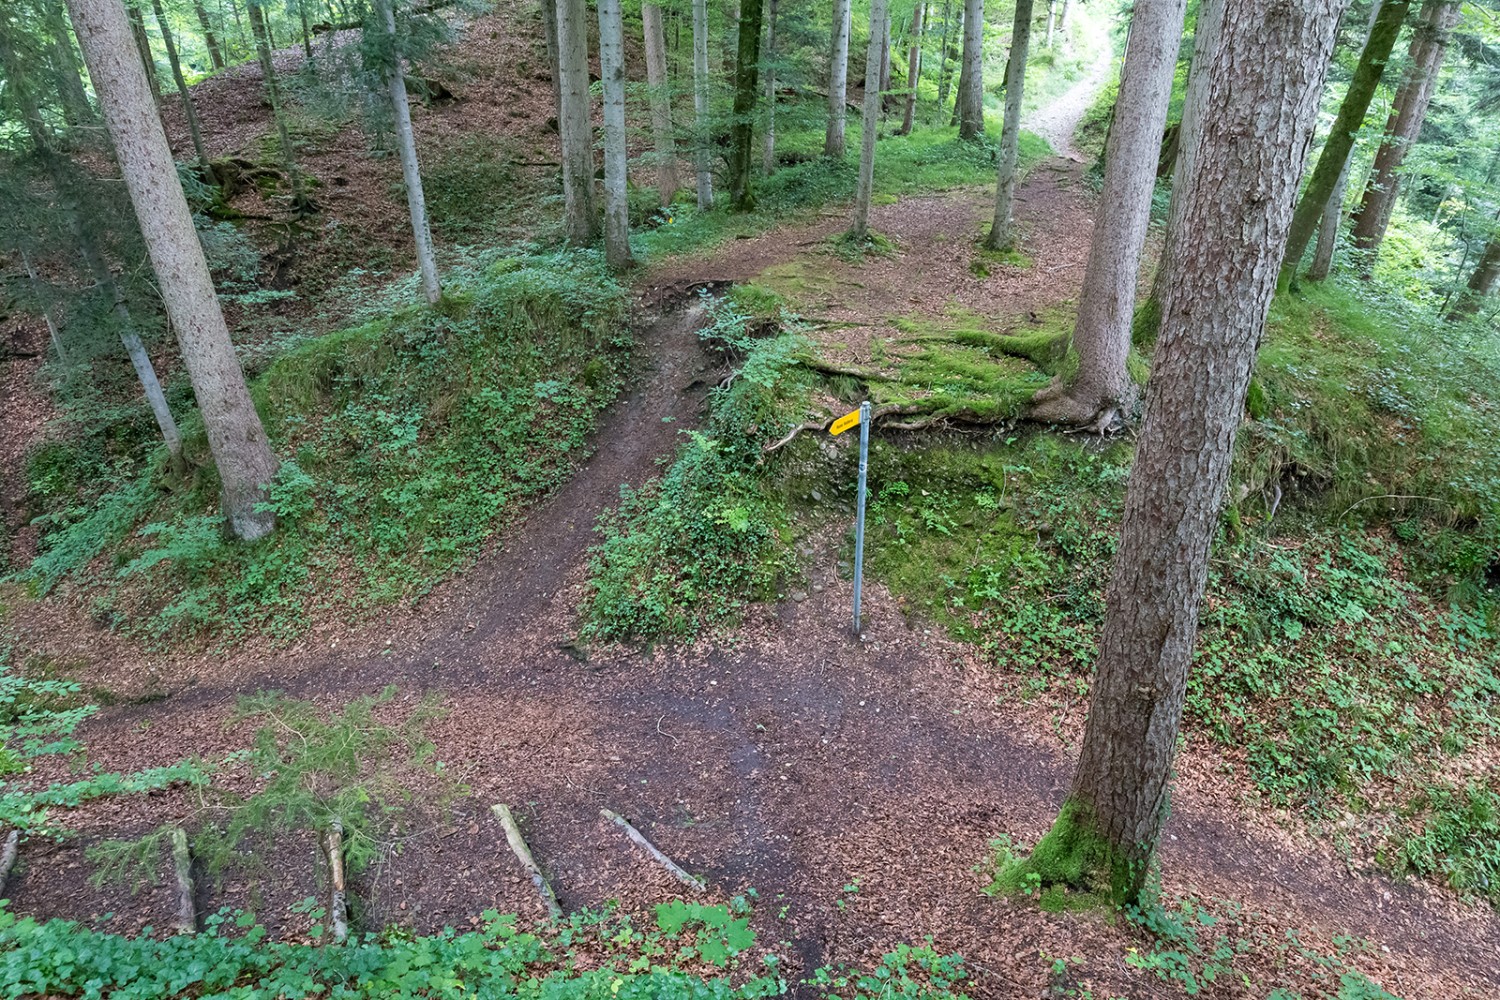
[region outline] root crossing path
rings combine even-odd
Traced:
[[[898,942],[926,938],[969,959],[975,998],[1054,996],[1053,957],[1077,958],[1067,975],[1099,996],[1175,996],[1177,990],[1124,962],[1128,949],[1150,947],[1120,921],[1102,913],[1044,914],[1029,900],[986,896],[989,841],[1002,833],[1027,842],[1043,834],[1068,785],[1079,707],[1067,724],[1018,699],[971,653],[906,615],[878,583],[866,589],[870,641],[855,641],[845,626],[850,595],[831,549],[812,558],[807,599],[760,607],[737,631],[696,643],[587,652],[574,647],[593,525],[626,484],[644,483],[671,454],[719,371],[699,347],[697,311],[679,308],[648,324],[640,338],[646,363],[637,384],[603,418],[592,460],[463,577],[442,588],[415,613],[278,652],[255,651],[175,663],[169,698],[108,708],[81,734],[102,766],[128,770],[243,747],[246,727],[225,727],[236,695],[274,687],[333,708],[394,683],[402,706],[434,691],[448,712],[430,733],[447,768],[471,790],[452,814],[434,818],[352,886],[367,926],[466,927],[487,907],[542,918],[541,904],[487,812],[491,802],[509,802],[535,856],[567,910],[616,900],[638,914],[683,888],[600,820],[601,808],[619,813],[720,897],[757,889],[760,940],[783,952],[789,977],[825,963],[873,961]],[[1368,939],[1371,950],[1352,959],[1397,995],[1422,998],[1489,997],[1500,988],[1500,928],[1492,912],[1368,871],[1352,872],[1327,845],[1262,822],[1218,773],[1216,749],[1190,743],[1162,855],[1166,892],[1240,901],[1265,926],[1331,952],[1339,934]],[[976,278],[954,246],[975,237],[986,199],[966,192],[878,207],[874,225],[897,238],[902,256],[851,276],[834,268],[828,311],[877,327],[896,298],[917,309],[998,298],[1024,309],[1077,287],[1087,243],[1087,201],[1073,169],[1041,168],[1023,190],[1022,214],[1039,254],[1030,271]],[[24,868],[8,887],[15,912],[89,919],[111,910],[110,930],[169,925],[171,892],[149,888],[134,898],[90,888],[83,847],[191,815],[190,794],[182,791],[78,810],[79,839],[27,848]],[[292,907],[317,887],[308,849],[283,844],[266,851],[268,869],[212,890],[200,910],[242,905],[287,934],[302,928]],[[674,290],[786,264],[832,223],[825,221],[730,246],[719,255],[648,278]],[[1269,982],[1307,983],[1305,963],[1272,957],[1251,969]],[[114,661],[91,663],[91,683],[110,687]],[[1216,996],[1259,996],[1226,982]],[[924,261],[921,282],[908,281],[914,260]]]

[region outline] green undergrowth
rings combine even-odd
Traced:
[[[159,462],[91,497],[70,470],[90,458],[63,442],[35,452],[29,465],[33,497],[48,510],[41,554],[18,578],[42,594],[66,578],[92,595],[96,617],[159,640],[197,634],[238,635],[257,629],[285,639],[295,635],[321,610],[346,607],[358,612],[422,595],[438,580],[467,564],[499,523],[561,482],[583,456],[597,411],[614,397],[628,350],[625,293],[592,252],[498,258],[451,277],[449,295],[435,308],[409,306],[364,324],[303,342],[280,357],[250,387],[282,465],[270,488],[279,530],[254,546],[231,543],[221,532],[214,476],[200,424],[183,428],[197,471],[187,483],[173,480]]]

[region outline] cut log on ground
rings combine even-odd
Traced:
[[[502,802],[492,806],[492,811],[504,828],[509,847],[527,873],[551,918],[556,919],[562,917],[562,911],[554,891],[537,865],[520,831],[508,806]]]
[[[10,873],[14,866],[18,856],[19,830],[14,829],[9,832],[0,851],[0,892],[2,894]]]
[[[698,892],[702,892],[705,888],[702,881],[688,873],[675,863],[652,843],[631,824],[620,815],[606,808],[600,810],[601,816],[624,831],[625,835],[679,881]]]
[[[179,933],[188,934],[196,933],[195,885],[191,875],[191,859],[186,833],[181,827],[175,827],[171,834],[172,852],[177,888],[177,904],[178,912],[176,928]]]
[[[339,820],[333,819],[325,836],[325,848],[329,864],[331,891],[329,922],[333,940],[337,943],[345,942],[348,934],[348,920],[346,875],[343,856],[342,825]]]

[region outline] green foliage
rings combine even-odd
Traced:
[[[497,524],[562,481],[580,459],[597,411],[611,399],[617,387],[625,325],[625,295],[592,253],[503,258],[469,272],[467,290],[453,290],[437,309],[415,308],[302,343],[274,362],[251,388],[284,465],[272,485],[270,505],[281,519],[277,533],[256,547],[232,544],[217,531],[217,481],[208,468],[188,488],[164,495],[152,470],[142,471],[93,503],[64,508],[43,532],[43,554],[20,576],[43,591],[68,575],[95,589],[131,629],[160,638],[190,634],[238,634],[259,627],[286,638],[297,634],[318,607],[366,608],[420,596],[441,578],[466,564]],[[33,485],[66,493],[82,475],[65,462],[33,460]],[[206,459],[201,426],[183,422],[191,454]]]
[[[528,201],[535,194],[523,173],[512,164],[517,152],[510,141],[486,135],[468,135],[457,139],[428,159],[423,175],[423,188],[434,230],[443,240],[491,245],[508,236],[522,237],[529,222]]]
[[[1436,784],[1424,788],[1407,808],[1410,822],[1394,834],[1384,853],[1384,860],[1399,873],[1410,872],[1442,881],[1462,893],[1487,897],[1492,903],[1500,903],[1500,793],[1477,780],[1460,788]]]
[[[808,982],[824,1000],[935,1000],[967,1000],[958,987],[968,976],[960,957],[936,952],[929,936],[922,945],[901,944],[892,952],[884,956],[880,964],[868,972],[846,969],[818,968]]]
[[[689,433],[668,472],[637,490],[623,488],[620,506],[600,520],[601,543],[593,551],[585,636],[601,639],[693,633],[701,622],[731,618],[747,597],[766,593],[780,566],[776,543],[786,519],[783,502],[766,490],[756,470],[763,446],[785,421],[784,414],[802,395],[807,375],[795,361],[805,342],[795,331],[752,341],[745,330],[751,319],[732,302],[715,308],[709,330],[713,339],[745,351],[744,361],[732,381],[712,393],[707,428]]]
[[[996,842],[997,866],[989,891],[997,893],[1037,894],[1044,909],[1059,910],[1103,903],[1118,905],[1132,901],[1139,879],[1133,864],[1120,856],[1096,831],[1090,812],[1072,799],[1064,803],[1051,829],[1026,855],[1016,852],[1007,838]]]

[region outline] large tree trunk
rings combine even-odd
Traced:
[[[1457,321],[1471,317],[1478,312],[1484,299],[1493,293],[1500,280],[1500,234],[1490,239],[1482,256],[1468,283],[1464,294],[1460,295],[1446,318],[1450,321]]]
[[[203,0],[194,0],[194,8],[210,58],[211,64],[215,71],[223,69],[226,64],[224,55]]]
[[[764,0],[748,0],[741,8],[733,117],[730,133],[730,161],[729,165],[732,208],[737,211],[750,211],[754,206],[752,183],[754,113],[758,92],[758,76]]]
[[[263,537],[274,529],[274,515],[263,508],[278,464],[244,381],[163,130],[142,71],[130,55],[130,28],[119,0],[69,0],[70,11],[104,114],[167,313],[176,332],[221,481],[221,500],[232,532],[244,541]]]
[[[248,13],[267,100],[277,132],[283,168],[287,175],[291,191],[291,201],[294,211],[299,214],[311,213],[314,206],[306,191],[293,143],[285,119],[279,86],[273,62],[271,37],[262,5],[267,0],[249,0]]]
[[[425,205],[425,199],[411,119],[407,92],[393,9],[391,0],[375,0],[376,8],[387,36],[390,60],[383,68],[386,86],[390,96],[408,206],[424,296],[429,304],[437,304],[441,299],[442,291],[437,268],[434,245]]]
[[[562,113],[559,125],[561,134],[565,204],[565,234],[570,245],[581,246],[593,243],[597,230],[597,215],[594,199],[594,177],[593,136],[587,43],[587,16],[585,0],[557,0],[559,59],[562,88]]]
[[[776,133],[775,128],[777,95],[776,91],[777,83],[776,67],[777,53],[777,24],[780,0],[767,0],[769,8],[765,47],[765,87],[767,107],[762,147],[762,170],[768,176],[776,171]]]
[[[700,210],[709,210],[713,203],[713,179],[710,152],[708,37],[707,0],[693,0],[693,67],[695,122],[694,150],[695,158],[697,203]]]
[[[984,19],[984,0],[964,0],[963,58],[958,90],[958,99],[955,111],[958,121],[960,139],[976,139],[984,133],[982,61],[982,50]]]
[[[829,115],[825,133],[824,156],[842,159],[845,154],[845,139],[848,63],[852,10],[851,0],[835,0],[831,34],[831,48],[829,64],[828,107]]]
[[[1096,425],[1102,428],[1129,417],[1138,396],[1127,370],[1131,323],[1159,156],[1185,16],[1186,0],[1139,0],[1132,19],[1113,120],[1106,143],[1103,190],[1073,337],[1080,363],[1072,383],[1055,382],[1037,395],[1031,412],[1034,419],[1077,426]]]
[[[554,118],[560,133],[562,116],[561,78],[558,40],[556,0],[539,0],[543,17],[544,39],[549,69],[554,109]]]
[[[1277,269],[1313,130],[1339,14],[1350,0],[1205,0],[1189,92],[1176,236],[1169,242],[1161,335],[1154,354],[1147,409],[1128,486],[1119,548],[1114,560],[1088,721],[1073,787],[1053,829],[1034,852],[1030,863],[1045,882],[1076,880],[1125,902],[1139,898],[1166,817],[1169,785],[1206,573],[1254,360],[1275,288]]]
[[[925,23],[924,19],[926,0],[918,0],[914,7],[910,38],[907,73],[907,92],[902,125],[896,134],[909,135],[914,127],[914,120],[921,69],[922,44],[925,32]]]
[[[1455,0],[1426,0],[1410,45],[1410,60],[1400,87],[1359,208],[1356,213],[1352,232],[1354,244],[1359,250],[1372,251],[1364,262],[1368,267],[1385,234],[1394,210],[1400,183],[1399,171],[1408,151],[1418,140],[1430,102],[1436,88],[1451,36],[1460,14],[1460,4]]]
[[[154,15],[159,27],[176,88],[180,97],[194,150],[205,176],[209,169],[209,157],[205,147],[195,105],[183,74],[176,46],[160,0],[151,0]]]
[[[881,106],[881,94],[878,84],[884,50],[888,12],[888,0],[871,0],[870,32],[867,50],[865,87],[863,103],[861,156],[859,169],[854,216],[849,235],[856,246],[863,246],[868,237],[868,219],[872,197],[876,144]]]
[[[1005,112],[999,152],[999,167],[993,223],[985,246],[995,250],[1010,250],[1015,244],[1012,218],[1018,168],[1020,121],[1034,5],[1033,0],[1016,0],[1011,45],[1005,80],[1006,93]]]
[[[1291,283],[1347,161],[1409,10],[1411,0],[1384,0],[1373,24],[1346,94],[1293,218],[1282,268],[1281,282],[1284,287]]]
[[[625,81],[623,23],[619,0],[598,0],[599,42],[603,99],[604,141],[605,247],[607,264],[614,270],[621,271],[630,266],[629,219],[625,114]]]
[[[661,6],[646,2],[642,7],[642,21],[651,117],[655,150],[658,197],[663,207],[671,204],[680,185],[672,126],[670,91]]]

